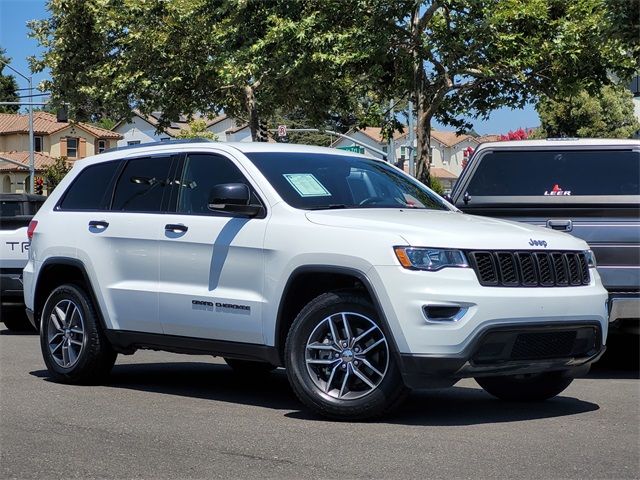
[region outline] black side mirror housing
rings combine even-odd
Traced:
[[[213,211],[239,214],[251,217],[258,215],[262,210],[262,205],[251,205],[250,202],[251,193],[249,188],[246,184],[240,183],[229,183],[215,185],[210,192],[208,203],[208,208]]]

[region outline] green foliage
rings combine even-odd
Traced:
[[[94,123],[94,125],[107,130],[112,130],[118,122],[112,118],[108,117],[105,116]]]
[[[71,169],[72,165],[67,161],[67,157],[57,157],[54,163],[46,167],[43,172],[43,176],[46,180],[48,194],[50,194],[62,180]]]
[[[640,130],[640,123],[634,113],[634,106],[631,92],[623,85],[616,86],[604,86],[596,95],[591,95],[584,89],[573,96],[553,100],[546,97],[542,98],[536,107],[541,120],[541,127],[537,133],[545,137],[632,138],[634,134]]]
[[[430,182],[429,187],[439,195],[443,197],[445,193],[444,191],[444,187],[440,181],[435,177],[430,177]]]
[[[129,118],[133,106],[145,113],[163,110],[162,128],[183,114],[223,111],[249,123],[255,139],[260,118],[273,119],[281,112],[301,112],[307,126],[323,127],[337,116],[359,126],[382,125],[386,133],[399,126],[394,116],[383,123],[390,99],[402,102],[412,100],[416,109],[418,178],[429,184],[430,129],[433,118],[459,129],[472,128],[466,117],[486,117],[492,110],[503,106],[520,107],[543,94],[553,98],[565,97],[583,89],[593,93],[608,81],[609,71],[624,79],[638,68],[640,38],[637,34],[637,0],[326,0],[183,0],[167,1],[137,0],[49,0],[50,19],[31,22],[31,34],[43,48],[43,56],[31,60],[35,72],[50,68],[52,80],[48,85],[57,100],[71,101],[77,116]]]
[[[0,49],[0,101],[19,101],[19,97],[17,91],[18,86],[15,77],[10,74],[4,74],[3,71],[7,63],[10,63],[10,58],[5,56],[6,50],[1,48]],[[17,113],[20,107],[19,105],[0,105],[0,113]]]
[[[176,136],[176,138],[183,139],[195,139],[197,138],[213,140],[217,140],[218,138],[216,134],[212,132],[207,130],[207,122],[202,119],[192,119],[188,125],[188,129],[184,129],[179,132]]]

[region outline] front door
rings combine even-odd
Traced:
[[[185,156],[174,190],[173,212],[166,215],[165,228],[160,237],[159,296],[160,316],[165,334],[259,344],[263,344],[262,325],[264,264],[262,248],[267,218],[250,218],[215,212],[208,209],[209,194],[214,185],[228,183],[244,183],[251,187],[253,202],[260,202],[251,183],[232,159],[222,155],[207,153],[190,153]]]

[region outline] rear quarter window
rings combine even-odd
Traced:
[[[640,195],[640,153],[629,150],[577,150],[553,151],[549,150],[527,151],[512,151],[492,151],[481,157],[480,162],[472,176],[466,191],[472,196],[592,196]]]
[[[81,171],[68,189],[59,205],[59,209],[64,210],[104,210],[108,209],[111,198],[111,193],[121,161],[112,161],[89,166]]]

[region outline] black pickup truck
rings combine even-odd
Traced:
[[[27,228],[32,218],[46,199],[46,196],[24,194],[6,193],[0,193],[0,319],[9,330],[21,330],[29,328],[29,324],[24,312],[22,276],[22,271],[27,262],[29,242],[27,235]]]
[[[585,240],[595,254],[603,283],[609,292],[610,329],[625,332],[640,333],[640,140],[578,139],[542,140],[493,142],[481,144],[453,188],[450,201],[466,213],[529,223],[569,233]]]

